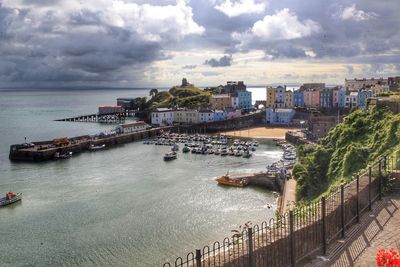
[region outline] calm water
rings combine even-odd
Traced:
[[[50,139],[62,136],[71,136],[110,130],[112,126],[86,123],[56,122],[52,120],[69,116],[95,112],[97,106],[115,104],[117,97],[132,97],[148,95],[148,90],[64,90],[4,91],[0,92],[0,190],[2,194],[9,190],[23,192],[23,202],[0,209],[0,266],[158,266],[162,263],[229,235],[231,230],[249,220],[255,223],[271,218],[274,211],[267,208],[268,204],[276,204],[271,192],[250,187],[244,189],[219,187],[212,178],[227,172],[249,172],[260,170],[281,156],[281,151],[270,142],[262,143],[252,159],[186,154],[179,154],[179,159],[169,163],[162,161],[162,155],[171,148],[133,143],[108,150],[77,155],[71,159],[37,164],[25,163],[11,163],[8,159],[9,144],[22,143],[25,135],[29,141]]]

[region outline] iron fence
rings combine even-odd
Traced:
[[[295,266],[304,262],[313,257],[318,253],[326,254],[327,246],[335,240],[346,236],[346,231],[353,225],[359,222],[362,215],[371,210],[374,202],[382,198],[383,185],[389,172],[400,167],[400,155],[397,151],[389,156],[381,157],[378,161],[370,166],[365,170],[354,175],[354,179],[346,185],[341,185],[339,189],[326,197],[307,205],[288,212],[259,225],[255,225],[224,239],[222,242],[216,242],[211,246],[207,246],[190,253],[184,258],[178,258],[172,263],[165,263],[162,267],[180,267],[184,266],[203,267],[220,267],[287,266]]]

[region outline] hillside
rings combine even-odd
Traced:
[[[161,108],[161,107],[168,108],[180,107],[181,108],[192,108],[207,107],[208,105],[210,93],[193,86],[187,86],[183,87],[179,86],[174,86],[167,92],[160,92],[150,99],[147,104],[150,109]]]
[[[300,146],[298,150],[300,161],[293,169],[293,174],[297,181],[297,188],[296,193],[297,199],[307,201],[317,198],[326,192],[333,190],[342,182],[349,181],[354,173],[364,168],[375,159],[400,143],[400,115],[391,112],[384,108],[376,109],[369,111],[357,110],[346,117],[343,123],[338,124],[325,138],[320,141],[318,145],[310,146],[311,145]]]

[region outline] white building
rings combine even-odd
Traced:
[[[198,113],[198,122],[201,123],[210,122],[214,121],[214,112],[210,110],[200,110]]]
[[[151,124],[154,125],[161,126],[172,125],[174,121],[174,118],[175,110],[166,108],[160,108],[158,109],[157,109],[151,113]]]
[[[116,130],[119,133],[129,133],[141,131],[142,131],[147,129],[151,127],[143,121],[138,121],[136,122],[128,123],[119,125]]]
[[[346,95],[345,100],[345,106],[346,108],[350,108],[357,107],[358,105],[358,92],[350,92],[350,94]]]

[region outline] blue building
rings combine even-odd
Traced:
[[[338,92],[338,105],[340,108],[344,108],[346,105],[346,89],[342,87],[341,87]]]
[[[367,104],[367,99],[371,97],[372,97],[372,91],[370,90],[360,90],[358,93],[358,104],[360,108],[366,108]]]
[[[214,121],[221,121],[226,120],[227,116],[226,112],[222,110],[215,110],[214,113]]]
[[[295,110],[293,109],[278,108],[276,109],[272,108],[268,108],[266,111],[266,123],[269,124],[290,124],[295,114]]]
[[[320,90],[320,107],[323,108],[328,108],[328,109],[332,108],[333,104],[333,93],[332,89],[327,88],[323,88],[325,89]]]
[[[237,92],[238,99],[239,109],[250,109],[252,106],[252,93],[247,91],[241,91]]]
[[[304,107],[304,92],[302,91],[298,90],[293,92],[294,103],[294,107]]]

